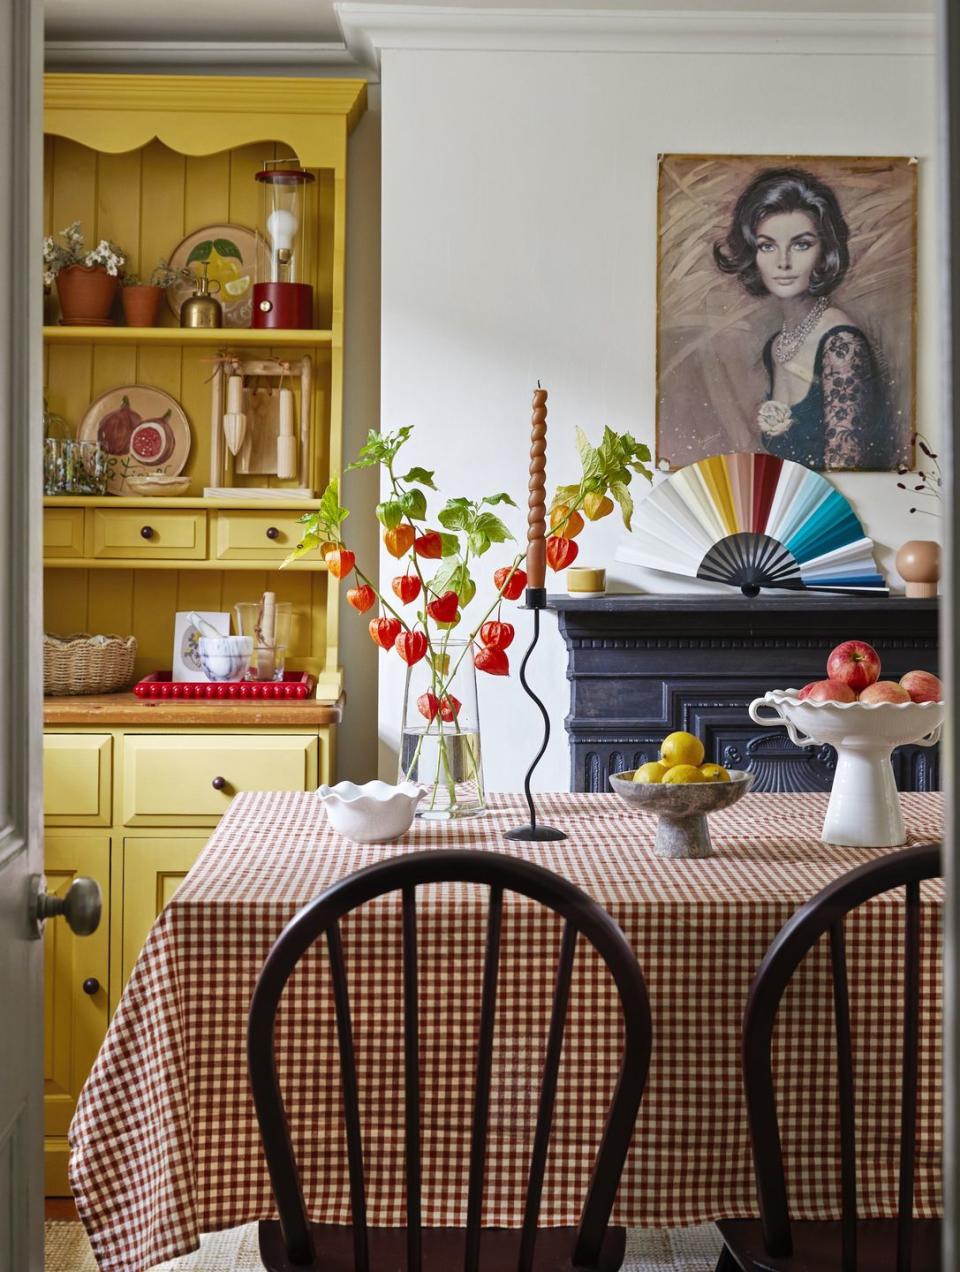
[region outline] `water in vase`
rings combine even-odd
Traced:
[[[484,810],[484,798],[479,730],[440,730],[432,726],[428,728],[406,728],[402,736],[400,767],[400,780],[421,782],[431,788],[418,807],[418,817],[446,819],[476,815]]]

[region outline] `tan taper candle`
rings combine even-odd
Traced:
[[[545,490],[547,411],[547,391],[538,386],[533,395],[528,492],[528,544],[526,558],[527,586],[531,588],[543,588],[545,584],[546,554],[545,542],[546,530],[546,499]]]

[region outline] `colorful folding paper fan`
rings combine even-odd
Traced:
[[[707,458],[671,474],[642,501],[634,514],[632,542],[617,551],[618,559],[661,571],[739,586],[747,596],[756,596],[762,588],[886,594],[885,579],[877,572],[872,545],[846,498],[821,475],[797,463],[766,454],[740,453]]]

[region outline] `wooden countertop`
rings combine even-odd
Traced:
[[[229,728],[255,726],[300,726],[309,727],[339,723],[343,714],[344,694],[335,704],[309,699],[264,702],[254,701],[215,701],[198,700],[180,701],[142,699],[128,692],[111,694],[44,698],[44,723],[45,727],[88,726],[156,727],[201,726]]]

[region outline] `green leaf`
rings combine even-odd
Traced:
[[[281,568],[314,552],[319,546],[322,541],[320,536],[316,534],[305,534],[303,538],[281,563]]]
[[[559,505],[564,504],[568,504],[579,496],[581,488],[580,485],[565,485],[556,487],[550,506],[550,510]]]
[[[327,486],[322,496],[317,514],[319,526],[327,528],[333,532],[332,537],[339,537],[339,526],[349,515],[349,511],[341,506],[339,499],[338,483],[335,478]]]
[[[403,518],[404,510],[400,500],[389,500],[379,503],[375,509],[377,518],[386,529],[392,529],[399,525]]]
[[[462,531],[468,529],[472,522],[472,513],[467,500],[463,499],[453,499],[448,501],[438,515],[439,523],[450,531]]]
[[[464,564],[458,554],[443,560],[432,578],[426,581],[427,590],[437,595],[441,595],[448,590],[453,590],[453,580]]]
[[[457,535],[440,533],[441,545],[441,556],[445,558],[459,553],[460,545]]]
[[[634,507],[633,501],[627,486],[619,481],[610,485],[610,493],[620,507],[625,527],[629,531],[631,527],[631,520]]]
[[[506,525],[495,515],[491,513],[481,513],[476,519],[474,530],[482,534],[492,542],[506,542],[514,538]]]
[[[433,490],[437,489],[434,480],[434,471],[415,466],[408,471],[400,480],[402,483],[407,484],[417,483]]]
[[[415,487],[405,492],[401,497],[400,502],[403,512],[411,521],[423,521],[427,515],[427,502],[423,491]]]
[[[186,265],[196,262],[204,263],[208,262],[214,245],[212,240],[206,240],[198,243],[192,248],[187,258]]]
[[[512,507],[518,506],[507,492],[501,492],[494,495],[484,497],[481,502],[485,505],[494,506],[500,504],[506,504]]]
[[[242,262],[243,259],[240,250],[234,242],[225,238],[218,238],[213,241],[213,247],[220,257],[225,258],[233,258]]]
[[[410,437],[413,429],[409,426],[405,426],[393,433],[381,433],[373,429],[369,430],[366,443],[361,448],[357,459],[348,466],[348,471],[382,464],[387,465],[391,464],[400,448]]]

